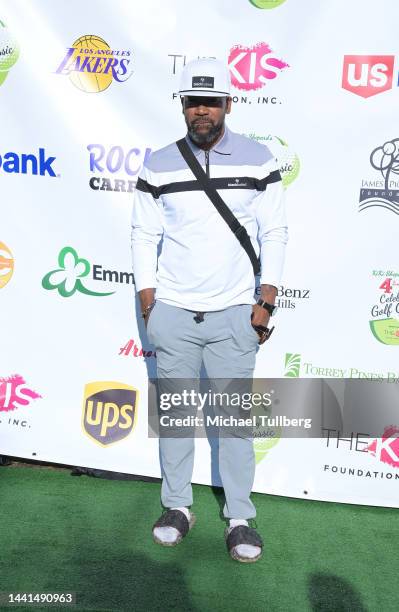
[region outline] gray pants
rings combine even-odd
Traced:
[[[253,306],[247,304],[232,306],[220,311],[204,313],[204,321],[197,323],[194,319],[195,313],[157,300],[148,320],[147,333],[157,352],[157,378],[178,378],[195,379],[199,377],[203,361],[209,379],[225,378],[252,379],[259,337],[249,322]],[[219,437],[219,471],[225,494],[224,517],[247,519],[256,517],[256,511],[250,497],[255,471],[255,462],[252,438],[244,437]],[[193,503],[191,482],[194,459],[194,438],[165,438],[159,440],[162,475],[161,501],[166,508],[188,506]]]

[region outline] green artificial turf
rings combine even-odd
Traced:
[[[198,523],[178,547],[166,548],[152,543],[151,526],[161,512],[158,483],[133,481],[113,481],[84,477],[72,477],[69,470],[51,470],[42,468],[2,467],[0,471],[1,544],[0,567],[0,591],[49,592],[73,591],[77,593],[77,605],[70,610],[205,611],[294,611],[308,610],[393,611],[398,609],[399,529],[399,512],[393,509],[316,502],[255,494],[253,498],[258,511],[257,524],[265,543],[264,557],[256,564],[241,564],[229,559],[223,537],[225,524],[220,517],[221,493],[205,486],[194,485],[194,510]],[[18,607],[20,611],[34,608]]]

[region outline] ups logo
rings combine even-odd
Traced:
[[[85,385],[82,425],[85,432],[94,440],[104,446],[118,442],[129,435],[135,426],[139,391],[131,386],[117,382],[92,382]]]

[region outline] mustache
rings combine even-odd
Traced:
[[[191,122],[191,127],[194,127],[204,125],[210,125],[214,126],[216,124],[210,119],[196,119]]]

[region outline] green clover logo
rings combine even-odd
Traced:
[[[63,297],[71,297],[77,291],[90,296],[106,296],[111,295],[116,292],[101,293],[92,291],[86,288],[80,279],[88,276],[90,269],[90,263],[85,259],[79,258],[77,253],[73,248],[68,246],[63,248],[58,255],[58,262],[59,268],[51,271],[43,277],[42,282],[43,289],[50,290],[57,289],[59,294]]]

